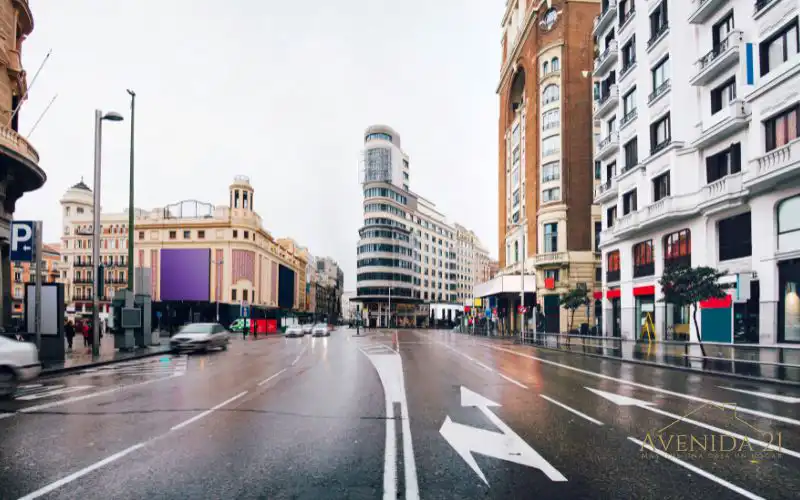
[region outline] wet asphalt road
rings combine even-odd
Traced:
[[[327,338],[234,340],[227,352],[150,358],[60,377],[44,378],[22,388],[16,400],[0,402],[0,499],[209,498],[570,498],[799,498],[800,486],[800,390],[687,373],[520,346],[445,332],[423,331],[380,332],[355,337],[352,330],[340,329]],[[771,440],[775,451],[762,451]]]

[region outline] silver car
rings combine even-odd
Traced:
[[[286,329],[285,336],[288,337],[303,337],[304,335],[303,329],[298,325],[292,325],[294,326],[290,326]]]
[[[173,352],[202,351],[206,351],[212,348],[222,348],[222,350],[227,350],[230,339],[228,330],[221,325],[216,323],[195,323],[184,325],[170,340],[170,347]]]
[[[313,326],[312,335],[315,337],[330,336],[330,332],[327,324],[319,323]]]

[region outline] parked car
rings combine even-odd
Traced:
[[[218,323],[191,323],[183,326],[170,340],[170,344],[172,352],[202,351],[206,351],[211,348],[220,348],[227,350],[230,339],[228,330]]]
[[[315,337],[330,336],[330,331],[327,324],[319,323],[313,326],[312,335]]]
[[[294,326],[290,326],[286,329],[285,336],[288,337],[302,337],[305,335],[302,327],[298,325],[292,325]]]
[[[0,397],[6,398],[13,396],[19,383],[34,379],[41,373],[41,367],[36,346],[31,343],[14,340],[6,337],[0,337]]]
[[[314,325],[312,323],[308,323],[303,325],[302,326],[302,330],[304,335],[307,334],[312,334],[313,328]]]

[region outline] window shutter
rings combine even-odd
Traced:
[[[741,143],[736,143],[731,145],[730,154],[731,161],[730,168],[730,174],[734,174],[741,171]]]

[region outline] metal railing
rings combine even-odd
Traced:
[[[671,84],[670,79],[666,79],[649,95],[648,99],[648,103],[652,103],[659,97],[667,92],[670,88]]]
[[[732,31],[708,52],[698,59],[695,63],[697,67],[697,73],[701,72],[706,68],[731,46],[732,35],[739,35],[739,31]]]
[[[647,43],[647,48],[650,48],[656,44],[661,38],[668,29],[670,24],[666,23],[659,27],[658,30],[650,38]]]

